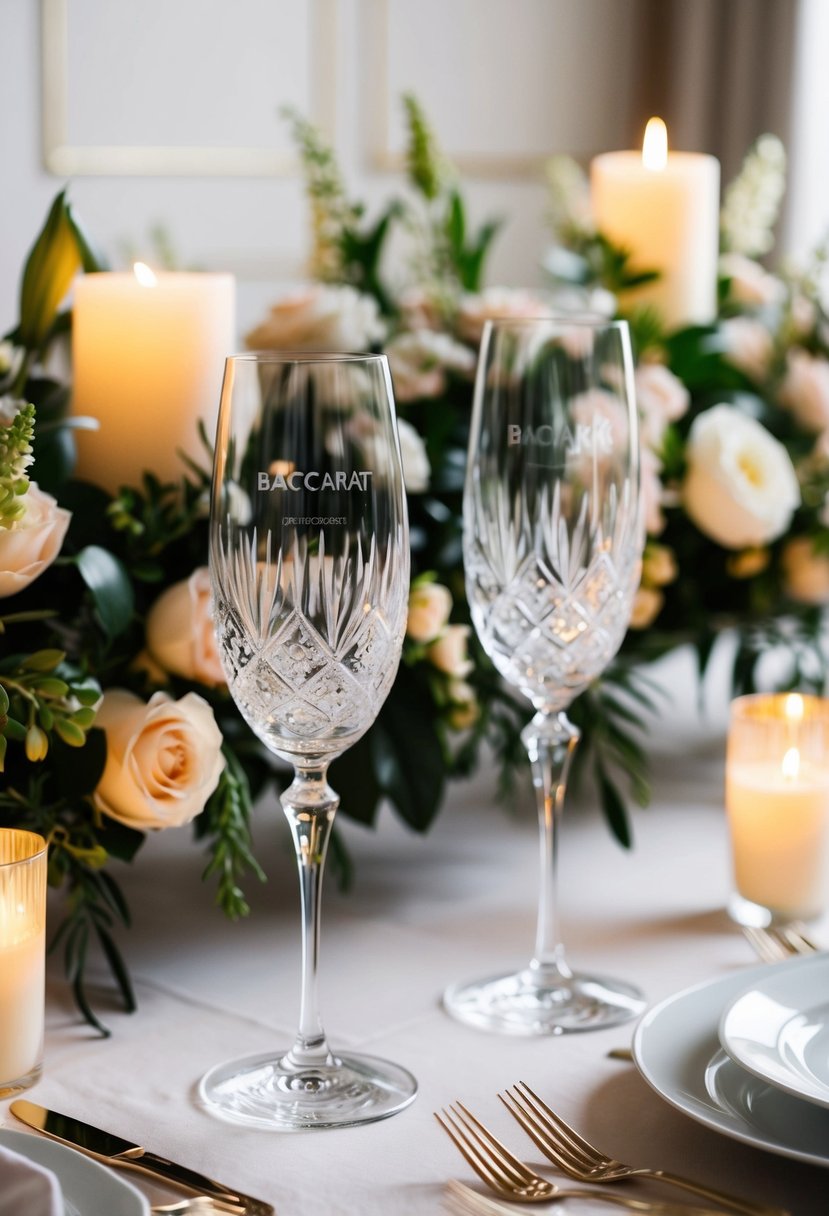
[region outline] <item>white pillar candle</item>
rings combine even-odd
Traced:
[[[13,830],[0,830],[0,1096],[21,1087],[17,1083],[27,1078],[30,1084],[39,1074],[42,1053],[44,1014],[46,847],[45,840],[32,833]]]
[[[78,463],[76,475],[114,493],[123,484],[139,486],[145,470],[163,481],[178,481],[185,469],[177,450],[202,459],[196,424],[202,418],[211,437],[215,425],[225,357],[235,348],[235,284],[232,276],[220,274],[170,273],[156,275],[138,263],[135,273],[101,273],[82,276],[75,285],[73,316],[73,414],[91,416],[100,423],[97,432],[78,432]]]
[[[591,203],[597,229],[617,245],[631,251],[631,270],[659,270],[660,279],[627,292],[623,301],[625,307],[649,305],[657,309],[667,329],[711,322],[716,316],[720,163],[711,155],[667,151],[667,133],[661,119],[650,120],[642,151],[612,152],[598,156],[591,163]]]
[[[829,719],[824,701],[796,695],[740,698],[733,709],[726,770],[726,801],[737,894],[783,918],[813,917],[822,911],[827,897],[827,862],[829,858],[829,753],[825,752]]]

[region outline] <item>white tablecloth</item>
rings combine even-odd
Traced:
[[[541,1157],[495,1099],[499,1089],[524,1078],[600,1146],[623,1160],[673,1169],[769,1203],[786,1204],[795,1216],[825,1214],[829,1174],[725,1139],[673,1110],[648,1088],[631,1064],[607,1059],[608,1049],[630,1043],[630,1027],[538,1040],[514,1040],[478,1032],[451,1021],[439,1007],[440,992],[453,980],[484,976],[527,961],[533,938],[537,857],[536,828],[529,787],[522,788],[512,809],[496,806],[490,772],[456,788],[430,835],[420,839],[386,815],[376,834],[341,821],[358,868],[354,893],[325,892],[321,989],[325,1022],[332,1046],[366,1050],[406,1065],[418,1078],[421,1092],[413,1106],[391,1119],[355,1129],[284,1135],[239,1130],[215,1120],[197,1105],[195,1086],[206,1068],[229,1057],[290,1045],[298,1006],[299,932],[295,866],[280,813],[263,810],[256,822],[257,849],[270,878],[266,887],[254,891],[252,918],[231,926],[212,905],[212,889],[199,883],[202,857],[184,832],[159,835],[121,876],[136,922],[123,941],[136,981],[139,1012],[123,1015],[103,990],[94,994],[113,1036],[103,1041],[78,1020],[57,968],[49,986],[45,1072],[31,1099],[84,1118],[275,1204],[279,1216],[421,1216],[442,1211],[441,1185],[452,1176],[472,1181],[471,1172],[431,1116],[434,1110],[460,1097],[531,1162]],[[731,881],[722,800],[722,735],[700,741],[682,719],[661,729],[672,732],[673,745],[654,760],[655,803],[635,816],[635,850],[628,855],[615,844],[588,800],[566,815],[561,853],[561,916],[571,962],[638,982],[652,1002],[682,987],[747,966],[756,960],[723,911]],[[19,1127],[3,1104],[3,1124]]]

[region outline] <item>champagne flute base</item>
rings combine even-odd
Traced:
[[[478,1028],[500,1034],[531,1037],[594,1030],[621,1023],[637,1017],[644,1009],[646,1003],[640,991],[628,983],[607,977],[581,974],[556,975],[528,966],[522,971],[449,987],[443,995],[443,1007],[455,1019]]]
[[[326,1063],[298,1069],[286,1063],[286,1057],[267,1053],[237,1059],[216,1066],[203,1077],[199,1086],[200,1099],[212,1114],[232,1124],[274,1131],[290,1131],[352,1126],[384,1119],[402,1110],[415,1099],[418,1083],[408,1071],[386,1060],[366,1055],[341,1055]]]

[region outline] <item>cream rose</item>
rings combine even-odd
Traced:
[[[151,656],[166,671],[209,685],[220,686],[226,683],[215,638],[211,614],[211,593],[208,567],[200,567],[195,570],[188,579],[172,585],[152,604],[146,623],[146,644]]]
[[[658,449],[662,441],[667,425],[681,418],[686,412],[690,403],[690,393],[681,381],[667,368],[660,364],[640,364],[635,373],[635,387],[637,404],[641,420],[641,436],[643,444]]]
[[[409,597],[407,625],[406,631],[408,636],[417,643],[425,644],[435,640],[447,624],[452,605],[452,597],[448,588],[441,584],[432,582],[418,584],[412,588]]]
[[[140,831],[182,826],[199,814],[216,788],[225,763],[221,750],[222,738],[209,704],[193,692],[176,701],[159,691],[147,703],[126,690],[114,689],[106,692],[98,710],[95,725],[105,730],[107,742],[106,765],[94,796],[96,807],[110,817]]]
[[[354,287],[313,285],[286,296],[273,305],[267,318],[246,336],[247,348],[290,351],[357,352],[366,350],[385,336],[385,326],[380,317],[378,305],[373,297],[360,293]]]
[[[791,412],[800,424],[810,430],[823,431],[829,428],[829,361],[818,356],[813,356],[804,350],[794,349],[788,354],[786,374],[780,388],[779,399]]]
[[[722,403],[702,413],[693,423],[686,448],[688,470],[682,490],[684,505],[689,516],[701,531],[726,548],[738,549],[765,544],[784,533],[800,500],[800,491],[795,471],[787,451],[760,423],[731,406]]]
[[[763,380],[768,372],[773,352],[773,341],[770,332],[759,320],[749,317],[737,317],[722,322],[721,331],[724,345],[723,352],[725,359],[750,378],[757,381]]]
[[[71,519],[71,513],[58,506],[54,498],[40,490],[35,482],[31,482],[24,498],[25,510],[23,515],[8,528],[0,528],[0,598],[17,594],[43,573],[58,556]]]
[[[471,628],[466,625],[448,625],[439,638],[428,647],[427,656],[435,667],[453,678],[462,679],[473,670],[474,664],[468,655],[467,642]]]
[[[806,604],[821,605],[829,603],[829,556],[822,553],[816,553],[811,539],[806,537],[796,537],[787,542],[781,556],[781,560],[786,594],[795,601]]]

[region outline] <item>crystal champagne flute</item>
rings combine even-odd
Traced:
[[[563,318],[489,322],[483,336],[476,382],[464,503],[464,554],[467,594],[477,636],[503,678],[529,699],[537,712],[521,735],[531,762],[541,830],[540,895],[535,950],[531,963],[518,972],[451,987],[444,995],[446,1009],[458,1019],[485,1029],[516,1035],[541,1035],[596,1028],[632,1018],[644,1007],[639,992],[627,983],[573,972],[567,961],[557,928],[555,872],[558,822],[563,805],[567,772],[579,733],[565,715],[570,702],[609,664],[624,638],[639,577],[644,537],[641,515],[638,434],[627,324]]]
[[[373,722],[395,678],[405,629],[409,579],[408,526],[390,375],[383,355],[247,354],[227,359],[218,421],[210,531],[210,562],[217,638],[229,689],[244,719],[268,748],[293,766],[295,777],[280,799],[293,836],[299,870],[302,924],[302,991],[298,1031],[292,1047],[215,1066],[201,1081],[200,1095],[214,1112],[241,1125],[286,1130],[351,1125],[383,1118],[409,1105],[416,1093],[416,1080],[404,1069],[375,1057],[333,1052],[327,1043],[316,1001],[321,885],[327,844],[339,799],[326,780],[329,763],[359,739]]]

